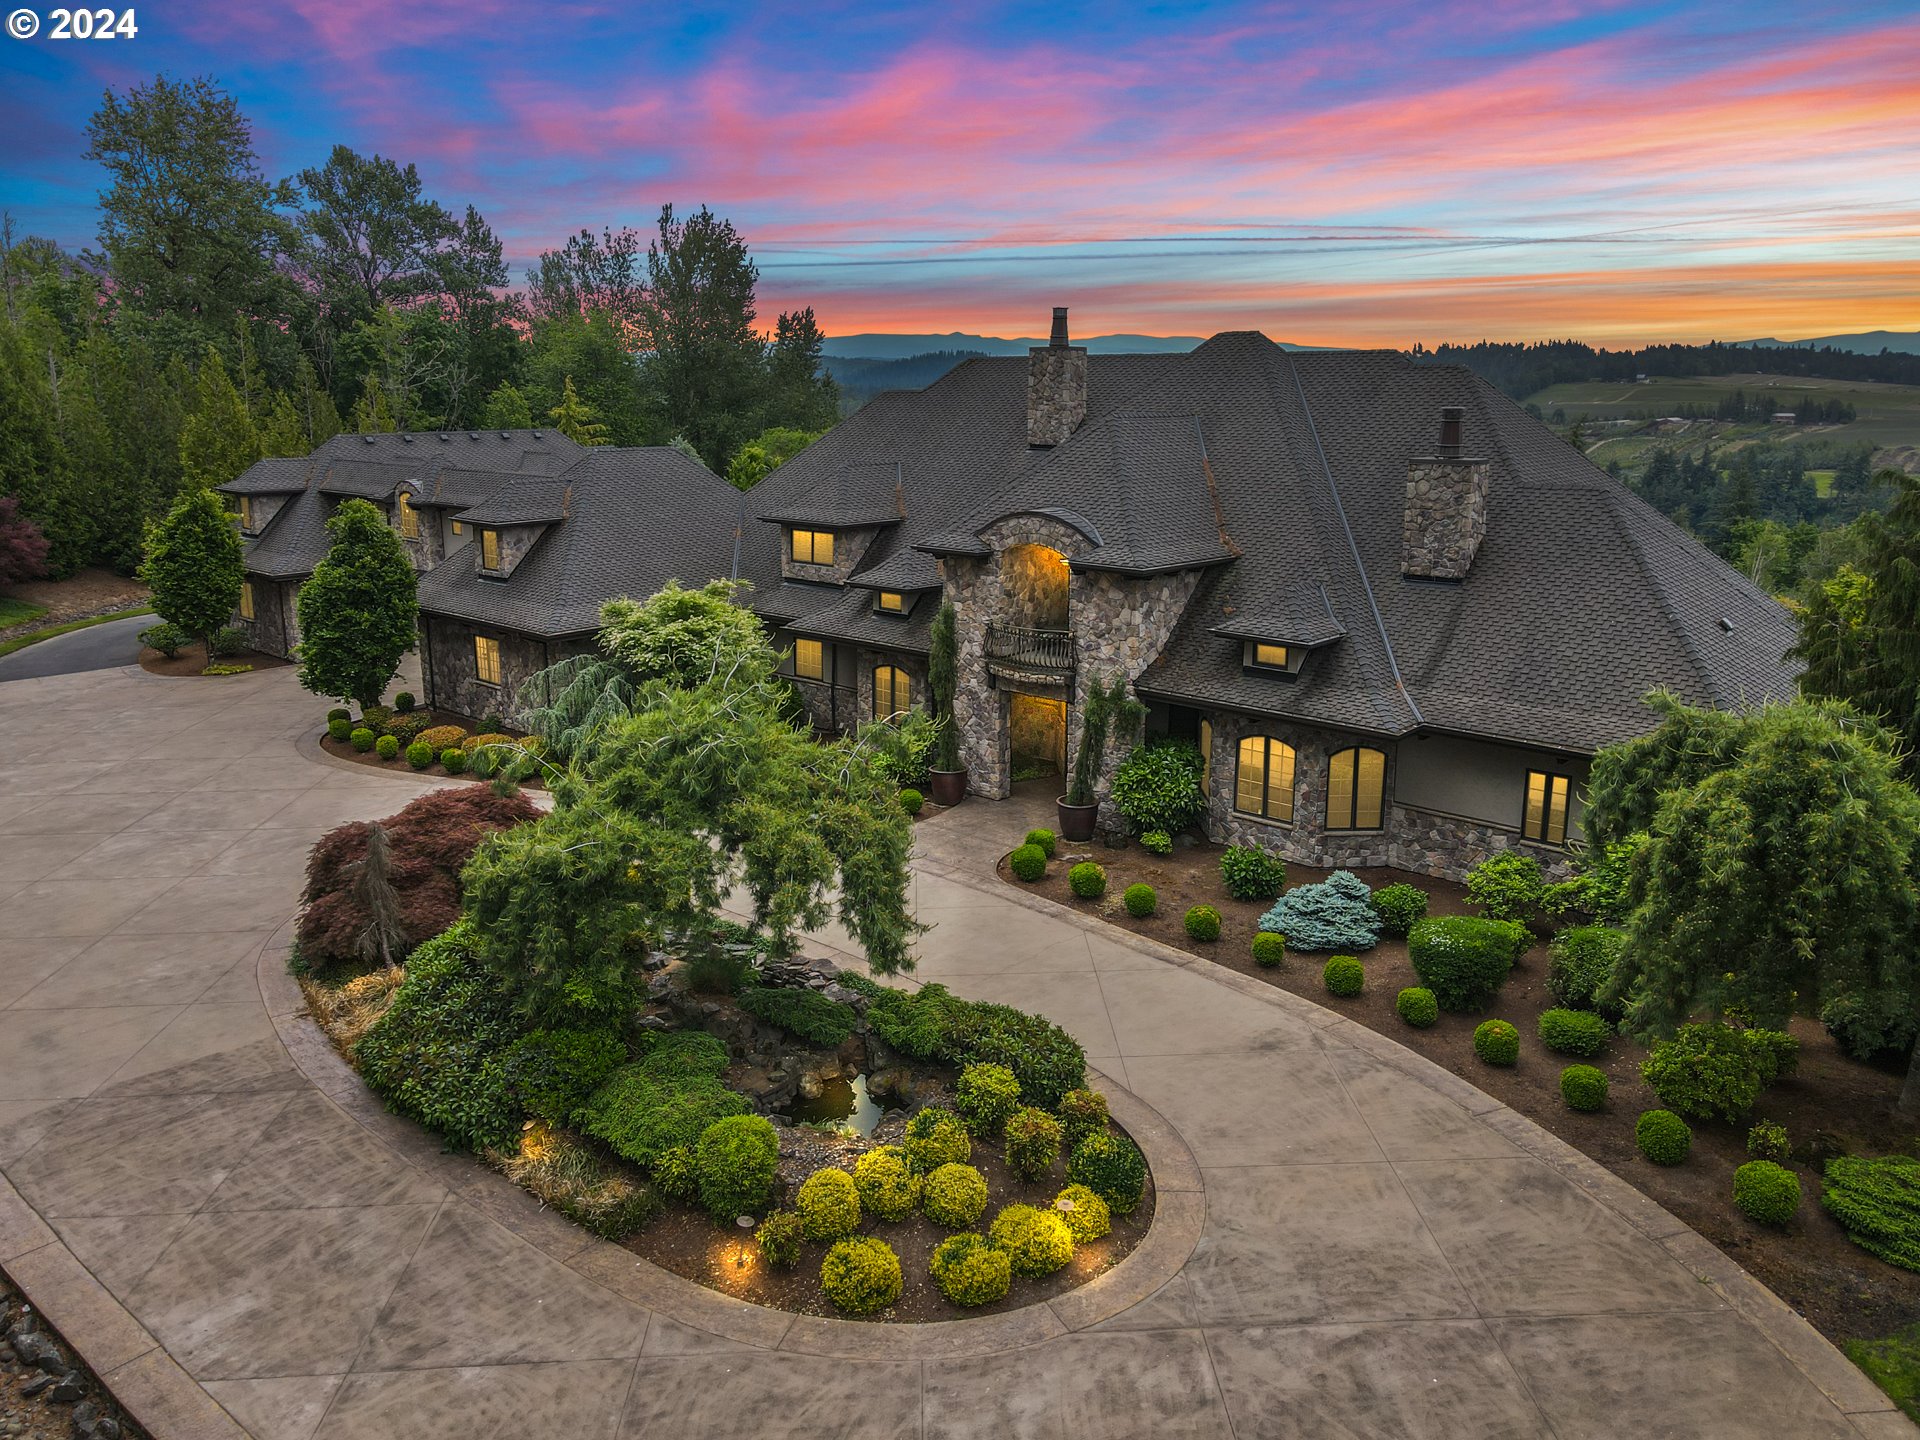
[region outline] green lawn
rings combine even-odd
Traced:
[[[5,596],[0,596],[0,629],[4,629],[33,619],[45,612],[45,606]]]
[[[1914,1325],[1888,1338],[1875,1341],[1854,1340],[1844,1343],[1845,1353],[1912,1419],[1920,1422],[1920,1325]]]
[[[153,613],[151,606],[140,606],[103,615],[68,622],[19,635],[0,641],[0,657],[4,657],[30,645],[66,633],[117,620]]]
[[[1766,395],[1782,410],[1795,409],[1803,399],[1843,400],[1855,406],[1856,421],[1840,426],[1745,426],[1740,432],[1772,440],[1810,439],[1841,444],[1867,444],[1882,448],[1920,445],[1920,387],[1863,382],[1848,382],[1775,375],[1747,374],[1716,377],[1652,378],[1645,382],[1581,382],[1552,386],[1527,398],[1550,420],[1556,410],[1564,411],[1569,421],[1584,416],[1595,420],[1667,415],[1682,405],[1711,406],[1736,391]],[[1603,465],[1610,456],[1603,451],[1595,456]]]

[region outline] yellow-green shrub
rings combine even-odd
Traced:
[[[1111,1230],[1110,1208],[1100,1196],[1084,1185],[1073,1184],[1062,1190],[1054,1202],[1054,1208],[1063,1218],[1076,1245],[1106,1236]]]
[[[852,1175],[842,1169],[826,1168],[814,1173],[800,1186],[795,1200],[807,1237],[816,1240],[834,1240],[852,1234],[859,1224],[861,1210],[858,1189]]]
[[[840,1241],[831,1247],[823,1261],[820,1277],[822,1291],[839,1309],[852,1314],[867,1314],[887,1307],[899,1299],[903,1285],[902,1272],[897,1254],[885,1242],[871,1236],[858,1236]]]
[[[922,1196],[922,1211],[930,1221],[950,1229],[962,1229],[975,1223],[986,1208],[988,1195],[985,1179],[975,1167],[958,1163],[949,1163],[939,1166],[926,1176]]]
[[[1069,1262],[1073,1253],[1072,1233],[1063,1217],[1056,1212],[1018,1203],[1005,1206],[998,1212],[988,1231],[988,1239],[995,1246],[1007,1252],[1013,1273],[1036,1277],[1051,1274]]]
[[[975,1232],[950,1236],[933,1251],[929,1268],[937,1286],[949,1301],[960,1306],[977,1306],[1003,1299],[1010,1285],[1011,1263],[1009,1255]]]
[[[855,1163],[853,1175],[862,1210],[884,1221],[899,1222],[914,1213],[920,1199],[922,1181],[909,1167],[904,1151],[895,1146],[880,1146],[862,1155]]]

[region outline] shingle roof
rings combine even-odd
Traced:
[[[546,523],[562,520],[567,517],[571,487],[570,479],[564,477],[526,476],[513,478],[498,487],[490,497],[457,514],[455,518],[478,525],[501,526]]]
[[[1326,644],[1347,635],[1346,629],[1335,616],[1325,586],[1318,584],[1302,584],[1289,587],[1260,610],[1237,610],[1210,628],[1211,633],[1237,639],[1276,643],[1309,648]]]
[[[214,488],[221,492],[231,494],[286,494],[307,489],[312,468],[312,456],[289,458],[267,458],[257,461],[234,480]]]
[[[758,514],[763,522],[804,526],[834,524],[845,527],[894,524],[902,520],[906,507],[902,470],[898,462],[849,465],[830,474],[809,490]]]
[[[288,579],[309,576],[329,546],[330,536],[325,525],[331,509],[326,497],[311,487],[283,504],[261,533],[246,543],[243,563],[247,571],[274,579]]]
[[[598,628],[600,607],[609,597],[651,595],[672,578],[692,587],[731,575],[741,496],[723,480],[672,447],[587,450],[565,473],[564,482],[526,477],[512,481],[492,503],[501,513],[534,514],[557,487],[567,491],[566,518],[550,527],[505,580],[480,577],[471,554],[457,552],[421,577],[419,595],[422,612],[445,615],[528,634],[555,637],[590,632]],[[515,511],[514,491],[523,489],[542,498]]]

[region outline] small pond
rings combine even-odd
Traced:
[[[798,1095],[782,1112],[796,1122],[813,1124],[842,1122],[859,1135],[869,1135],[888,1112],[902,1107],[890,1096],[882,1100],[869,1095],[866,1075],[860,1074],[850,1080],[838,1076],[824,1081],[820,1095],[812,1100]]]

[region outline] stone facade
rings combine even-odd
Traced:
[[[250,574],[245,578],[253,590],[254,620],[247,621],[235,615],[233,624],[247,633],[250,647],[263,653],[291,659],[299,640],[296,600],[301,581],[276,580]]]
[[[1029,446],[1050,447],[1064,443],[1086,418],[1088,389],[1088,351],[1062,343],[1030,349],[1027,400]]]
[[[878,532],[878,527],[860,527],[834,530],[834,563],[829,566],[793,562],[792,556],[792,526],[783,526],[780,543],[781,571],[783,579],[844,586],[864,556]]]
[[[829,735],[849,731],[876,718],[874,712],[874,670],[888,664],[908,674],[912,707],[924,710],[927,704],[927,664],[924,656],[868,648],[845,643],[825,642],[824,678],[818,681],[794,676],[791,660],[782,663],[782,673],[791,678],[815,729]],[[776,648],[791,649],[795,637],[783,632],[772,637]]]
[[[250,539],[263,533],[279,511],[298,496],[291,494],[253,494],[248,496],[236,497],[233,502],[237,518],[240,500],[246,500],[250,512],[251,526],[241,526],[242,537]]]
[[[419,645],[426,703],[472,719],[495,716],[514,724],[520,717],[518,698],[522,686],[536,673],[552,663],[596,648],[593,635],[548,641],[438,615],[422,615]],[[502,680],[497,686],[478,679],[474,636],[485,635],[499,641]]]
[[[1455,580],[1465,577],[1486,531],[1489,467],[1485,460],[1445,457],[1410,460],[1403,523],[1403,572],[1410,576]]]
[[[478,565],[484,553],[479,546],[478,534],[481,530],[490,529],[497,533],[499,568],[485,573],[503,576],[508,576],[531,549],[548,527],[544,524],[475,527],[474,563]]]
[[[417,535],[409,539],[401,529],[400,510],[397,499],[389,513],[390,523],[417,571],[425,573],[444,559],[441,511],[416,508],[414,512],[418,520]]]

